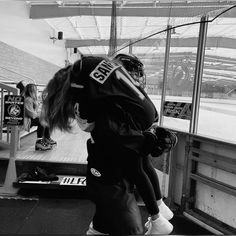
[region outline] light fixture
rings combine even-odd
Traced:
[[[62,40],[63,38],[63,33],[64,32],[60,31],[58,33],[58,40]]]

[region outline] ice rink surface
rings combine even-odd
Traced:
[[[232,143],[236,143],[236,100],[218,99],[205,99],[201,98],[200,108],[199,110],[198,129],[197,134],[203,136],[215,139]],[[188,132],[189,130],[190,121],[182,119],[169,117],[165,116],[163,120],[163,126],[177,130]],[[167,97],[165,101],[186,102],[191,103],[191,97],[186,98],[182,97]],[[150,96],[158,111],[160,112],[160,105],[161,103],[160,96],[151,95]]]

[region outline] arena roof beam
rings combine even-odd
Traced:
[[[154,7],[152,3],[136,3],[128,2],[124,5],[117,5],[117,16],[150,17],[192,17],[206,14],[207,12],[221,10],[219,9],[228,8],[234,4],[230,1],[216,2],[206,2],[208,1],[186,3],[186,2],[157,3]],[[29,17],[32,19],[38,19],[53,18],[85,15],[90,16],[111,16],[111,3],[103,4],[84,4],[80,3],[66,4],[62,5],[55,3],[51,2],[42,2],[40,3],[32,1],[32,2],[29,1],[30,10]],[[234,9],[223,16],[225,17],[235,17],[236,10]]]
[[[92,40],[94,39],[84,40],[68,39],[66,40],[65,41],[65,47],[68,48],[86,47],[93,46],[109,46],[109,40]],[[221,48],[227,48],[236,49],[235,39],[230,38],[216,37],[207,37],[206,47],[212,48],[216,47]],[[196,47],[196,46],[198,42],[198,38],[194,38],[190,37],[192,38],[172,38],[171,41],[171,47]],[[138,46],[147,47],[153,46],[162,41],[164,39],[146,39],[133,44],[134,47]],[[127,46],[130,41],[130,39],[118,39],[117,41],[117,45],[119,46],[127,44]]]

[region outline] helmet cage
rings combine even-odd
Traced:
[[[144,67],[141,61],[136,57],[132,55],[120,54],[116,56],[115,59],[121,62],[123,66],[127,71],[135,80],[139,82],[140,86],[144,88],[146,84],[146,76],[144,72]]]

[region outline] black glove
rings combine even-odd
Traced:
[[[145,149],[148,150],[149,150],[149,152],[153,157],[157,157],[161,155],[165,152],[168,152],[172,150],[176,145],[178,141],[178,139],[175,133],[165,128],[161,127],[160,127],[155,123],[151,126],[152,127],[143,133],[145,135],[146,141],[146,145]]]

